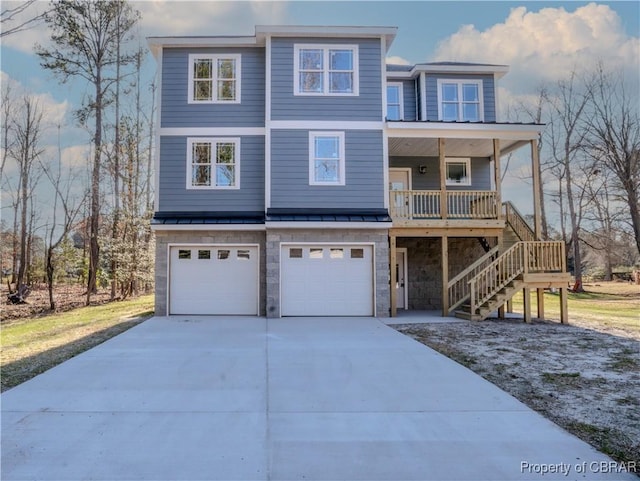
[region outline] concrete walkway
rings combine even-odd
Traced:
[[[638,479],[630,474],[618,474],[598,463],[610,460],[468,370],[372,318],[293,319],[174,317],[154,318],[2,395],[2,480],[269,480],[413,480]],[[568,468],[569,476],[541,472]]]

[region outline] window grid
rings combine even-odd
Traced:
[[[240,140],[236,138],[188,138],[187,143],[187,189],[238,189],[240,182]]]
[[[344,132],[309,132],[309,185],[340,186],[345,185],[345,141]]]
[[[439,120],[448,121],[459,121],[478,122],[483,120],[482,89],[482,80],[454,80],[438,79],[438,88]]]
[[[358,45],[294,45],[294,95],[335,95],[358,96]]]
[[[239,54],[190,54],[189,59],[189,82],[188,103],[240,103],[240,94],[241,60]]]

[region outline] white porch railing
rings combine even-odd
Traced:
[[[409,220],[442,219],[441,206],[441,190],[395,190],[390,192],[390,212],[393,220]],[[446,191],[447,207],[447,213],[445,218],[456,219],[498,219],[498,209],[496,191]]]

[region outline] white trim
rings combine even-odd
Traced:
[[[429,73],[450,73],[473,74],[496,74],[501,77],[509,71],[509,67],[504,65],[485,65],[481,64],[475,65],[457,65],[429,64],[418,64],[413,67],[412,72]]]
[[[397,27],[373,26],[340,26],[330,25],[312,26],[290,25],[257,25],[255,28],[256,37],[260,37],[266,34],[270,34],[280,37],[352,37],[363,38],[380,37],[384,36],[387,40],[387,45],[390,46],[392,41],[396,34],[398,29]]]
[[[385,209],[389,209],[390,205],[389,204],[389,149],[388,136],[386,130],[383,130],[382,134],[383,138],[383,148],[382,146],[383,154],[383,194],[384,196],[383,201],[383,205]]]
[[[479,118],[470,122],[484,122],[483,79],[455,79],[437,78],[437,98],[438,120],[442,120],[442,105],[443,101],[442,96],[442,84],[456,84],[458,92],[457,109],[457,119],[454,121],[463,122],[468,122],[468,121],[464,119],[463,106],[463,90],[462,88],[464,84],[472,84],[477,85],[478,91],[478,112]]]
[[[294,77],[293,82],[294,88],[293,92],[294,96],[346,96],[351,97],[359,95],[359,49],[357,44],[294,44],[294,59],[293,73]],[[299,73],[300,67],[299,63],[300,51],[305,49],[322,50],[323,58],[323,67],[321,71],[323,79],[323,87],[321,92],[301,92],[300,89]],[[329,79],[330,75],[330,58],[329,54],[330,50],[352,50],[353,78],[352,92],[331,92]]]
[[[271,123],[271,129],[302,130],[318,129],[347,130],[381,130],[385,127],[385,123],[381,121],[326,121],[304,120],[273,120]]]
[[[380,40],[381,50],[381,73],[382,95],[382,113],[381,118],[384,122],[386,119],[387,88],[386,65],[386,57],[385,59],[386,51],[386,40],[383,36]]]
[[[392,119],[395,120],[404,120],[404,99],[403,88],[404,86],[402,82],[387,82],[387,87],[398,87],[399,115],[399,119]],[[386,94],[386,88],[384,92],[386,111],[385,119],[388,119],[388,106],[389,108],[388,98]]]
[[[241,139],[238,137],[189,137],[187,140],[186,165],[186,190],[236,190],[240,189],[241,157]],[[197,142],[202,143],[211,143],[210,174],[211,185],[203,186],[192,186],[193,144]],[[234,144],[234,185],[230,186],[226,186],[216,185],[216,165],[217,167],[216,157],[217,143],[230,143]]]
[[[265,231],[266,227],[265,224],[151,224],[151,230],[156,231]]]
[[[426,90],[426,75],[423,71],[420,74],[420,89],[421,93],[420,98],[421,117],[419,120],[423,121],[427,121],[427,113]]]
[[[163,50],[159,49],[157,56],[158,68],[156,72],[156,98],[155,103],[156,107],[155,122],[155,130],[154,134],[155,140],[154,163],[154,209],[159,211],[160,205],[160,145],[161,135],[160,131],[161,119],[162,97],[162,83],[163,61]]]
[[[222,47],[243,47],[259,45],[258,39],[253,36],[225,37],[206,37],[202,36],[196,37],[162,37],[155,36],[151,37],[147,37],[147,43],[152,53],[156,58],[161,59],[162,48],[182,48],[186,47],[191,48]]]
[[[265,223],[267,229],[343,229],[355,230],[358,229],[376,230],[374,229],[386,230],[393,227],[393,222],[333,222],[311,221],[307,222],[303,221],[287,221],[283,222],[273,221]]]
[[[356,242],[352,241],[344,242],[343,241],[331,242],[324,241],[320,242],[304,242],[287,241],[279,243],[279,248],[278,252],[279,260],[279,296],[278,300],[279,310],[279,317],[282,317],[282,248],[288,246],[325,246],[371,246],[372,248],[372,289],[373,317],[377,317],[377,286],[376,281],[377,275],[376,264],[376,243],[368,241],[362,242]]]
[[[188,104],[241,104],[241,54],[230,54],[218,53],[214,54],[208,53],[188,54],[188,96],[187,100]],[[197,100],[193,98],[194,94],[194,61],[198,59],[212,60],[212,67],[211,90],[212,98],[209,100]],[[231,59],[235,61],[234,82],[235,80],[235,98],[231,100],[218,99],[218,94],[217,85],[218,81],[217,60],[227,60]]]
[[[494,73],[494,83],[493,87],[495,107],[495,115],[496,121],[500,121],[501,117],[500,104],[500,98],[499,94],[498,81],[499,77],[497,73]]]
[[[341,131],[309,131],[309,185],[314,186],[346,186],[346,164],[345,133]],[[318,181],[315,177],[315,162],[316,158],[315,153],[315,139],[322,137],[338,137],[338,181]]]
[[[404,310],[408,310],[408,272],[409,274],[408,267],[408,248],[404,247],[397,247],[395,252],[402,252],[404,255],[403,259],[404,259],[403,265],[404,273],[404,289],[403,287],[404,293]],[[397,295],[396,297],[396,304],[397,302]],[[389,287],[393,288],[392,286]]]
[[[171,309],[170,302],[171,261],[171,249],[174,247],[236,247],[256,247],[258,252],[258,262],[257,283],[258,291],[256,310],[256,316],[260,316],[260,303],[261,299],[260,278],[261,253],[260,244],[252,243],[167,243],[167,257],[166,296],[166,315],[170,316]]]
[[[264,152],[265,168],[265,187],[264,191],[265,199],[265,210],[271,207],[271,110],[272,106],[271,91],[272,86],[271,81],[272,68],[271,57],[271,50],[272,40],[270,35],[267,35],[265,39],[265,127],[265,148]]]
[[[461,123],[450,122],[442,123],[419,122],[395,122],[387,123],[387,132],[390,138],[402,137],[435,138],[441,137],[448,138],[468,138],[472,134],[475,139],[491,139],[498,138],[502,140],[529,140],[538,139],[540,134],[544,129],[545,125],[505,124]]]
[[[214,137],[221,136],[225,137],[232,136],[264,136],[267,130],[263,127],[165,127],[157,129],[157,132],[162,136],[203,136]]]
[[[385,68],[385,75],[387,78],[387,80],[406,79],[410,79],[414,78],[414,73],[411,71],[387,71]]]
[[[471,159],[468,157],[445,157],[445,186],[472,186],[471,169]],[[455,164],[465,164],[467,173],[466,180],[465,182],[460,182],[450,181],[447,172],[447,164]]]

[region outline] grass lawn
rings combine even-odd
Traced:
[[[2,391],[15,386],[80,353],[95,346],[143,321],[153,314],[154,295],[148,295],[120,302],[114,302],[96,306],[84,307],[58,314],[16,320],[3,324],[0,336],[1,357],[0,362]]]
[[[640,286],[622,283],[585,284],[583,293],[569,293],[568,298],[569,323],[589,328],[622,330],[630,334],[637,339],[640,339]],[[545,318],[549,320],[560,320],[560,294],[545,291]],[[514,298],[514,312],[523,312],[522,294],[517,294]],[[532,306],[532,316],[537,316],[537,298],[533,289],[531,296]]]

